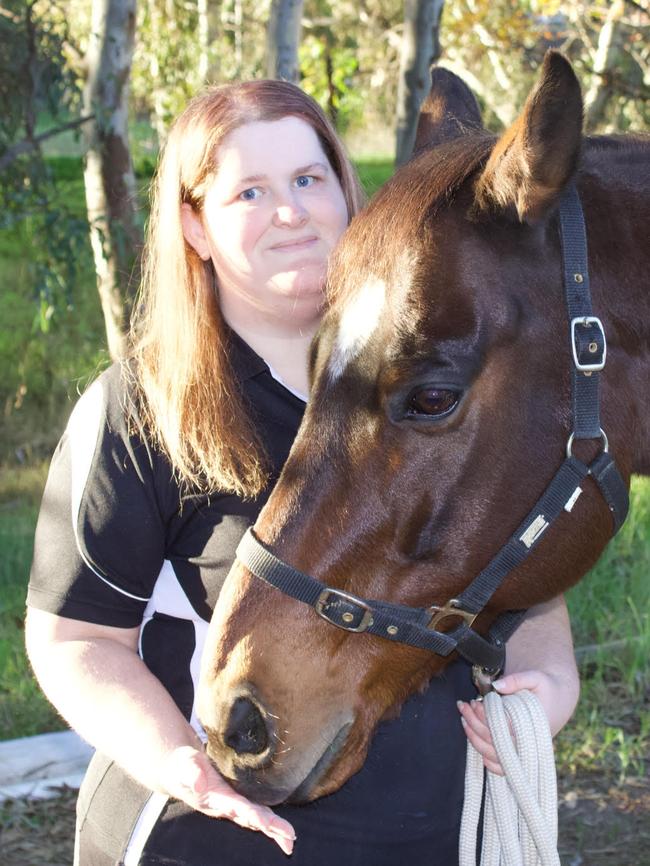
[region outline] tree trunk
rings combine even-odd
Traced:
[[[233,9],[234,43],[235,73],[238,78],[241,74],[243,61],[243,5],[242,0],[234,0]]]
[[[197,0],[198,30],[199,55],[198,70],[199,79],[202,85],[206,83],[209,69],[209,31],[208,8],[208,0]]]
[[[298,49],[300,38],[302,18],[303,0],[272,0],[267,33],[267,74],[269,78],[282,79],[295,83],[299,81]]]
[[[84,113],[95,117],[85,125],[86,157],[84,175],[87,208],[98,289],[105,321],[109,353],[115,359],[122,357],[125,347],[125,332],[132,303],[131,273],[140,244],[140,236],[135,217],[136,189],[128,141],[128,86],[134,43],[136,12],[136,0],[93,0],[91,28],[87,57],[88,76],[84,92]]]
[[[594,60],[593,81],[591,86],[585,96],[585,126],[588,133],[593,132],[603,119],[607,104],[614,92],[613,79],[620,53],[619,35],[620,21],[625,11],[625,5],[624,0],[614,0],[608,10],[606,18],[599,35],[598,44]]]
[[[403,35],[397,99],[396,124],[396,165],[403,165],[411,155],[414,143],[420,106],[428,94],[430,86],[430,66],[440,57],[439,29],[444,0],[405,0],[404,31]]]

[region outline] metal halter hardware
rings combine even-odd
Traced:
[[[372,611],[368,604],[355,596],[340,590],[325,587],[314,604],[315,611],[324,619],[334,625],[347,631],[359,633],[367,630],[373,623]],[[341,623],[331,613],[332,605],[345,601],[347,609],[342,612],[340,617]],[[356,616],[352,609],[358,610]]]
[[[475,680],[486,682],[504,667],[505,643],[521,621],[526,611],[510,611],[500,614],[485,639],[471,627],[506,576],[527,558],[542,536],[558,517],[572,510],[582,490],[581,483],[588,476],[592,477],[611,511],[615,534],[624,521],[629,507],[627,487],[608,451],[608,440],[600,425],[599,398],[599,372],[605,367],[606,341],[602,322],[592,315],[588,275],[585,224],[577,191],[573,183],[564,193],[560,206],[560,234],[562,246],[565,298],[570,323],[569,334],[572,358],[572,389],[573,431],[568,441],[566,458],[541,496],[512,536],[474,580],[456,597],[441,605],[419,608],[359,597],[323,583],[282,561],[259,541],[250,527],[244,535],[235,555],[253,574],[293,598],[312,606],[324,620],[351,633],[364,632],[446,656],[456,651],[474,666]],[[602,438],[603,450],[588,466],[572,455],[573,440]],[[453,617],[462,621],[445,633],[436,629],[440,623]]]

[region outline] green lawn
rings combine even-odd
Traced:
[[[597,565],[567,596],[576,646],[591,649],[581,660],[582,695],[575,718],[559,736],[556,744],[559,765],[568,770],[584,770],[598,766],[619,775],[641,772],[650,759],[650,610],[648,589],[650,573],[650,478],[636,477],[632,483],[630,516],[615,539],[609,544]]]
[[[0,478],[0,740],[40,733],[65,727],[42,695],[31,674],[23,647],[23,623],[25,595],[32,553],[35,522],[47,465],[42,463],[34,467],[15,469],[3,468]]]

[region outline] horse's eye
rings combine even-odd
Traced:
[[[426,388],[414,393],[410,398],[407,409],[407,414],[411,416],[416,415],[420,415],[440,417],[451,413],[457,406],[459,399],[459,393],[453,390],[448,389]]]

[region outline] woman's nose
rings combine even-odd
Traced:
[[[286,199],[277,205],[274,215],[274,221],[276,225],[294,228],[303,225],[307,222],[309,215],[306,209],[297,198],[292,197]]]

